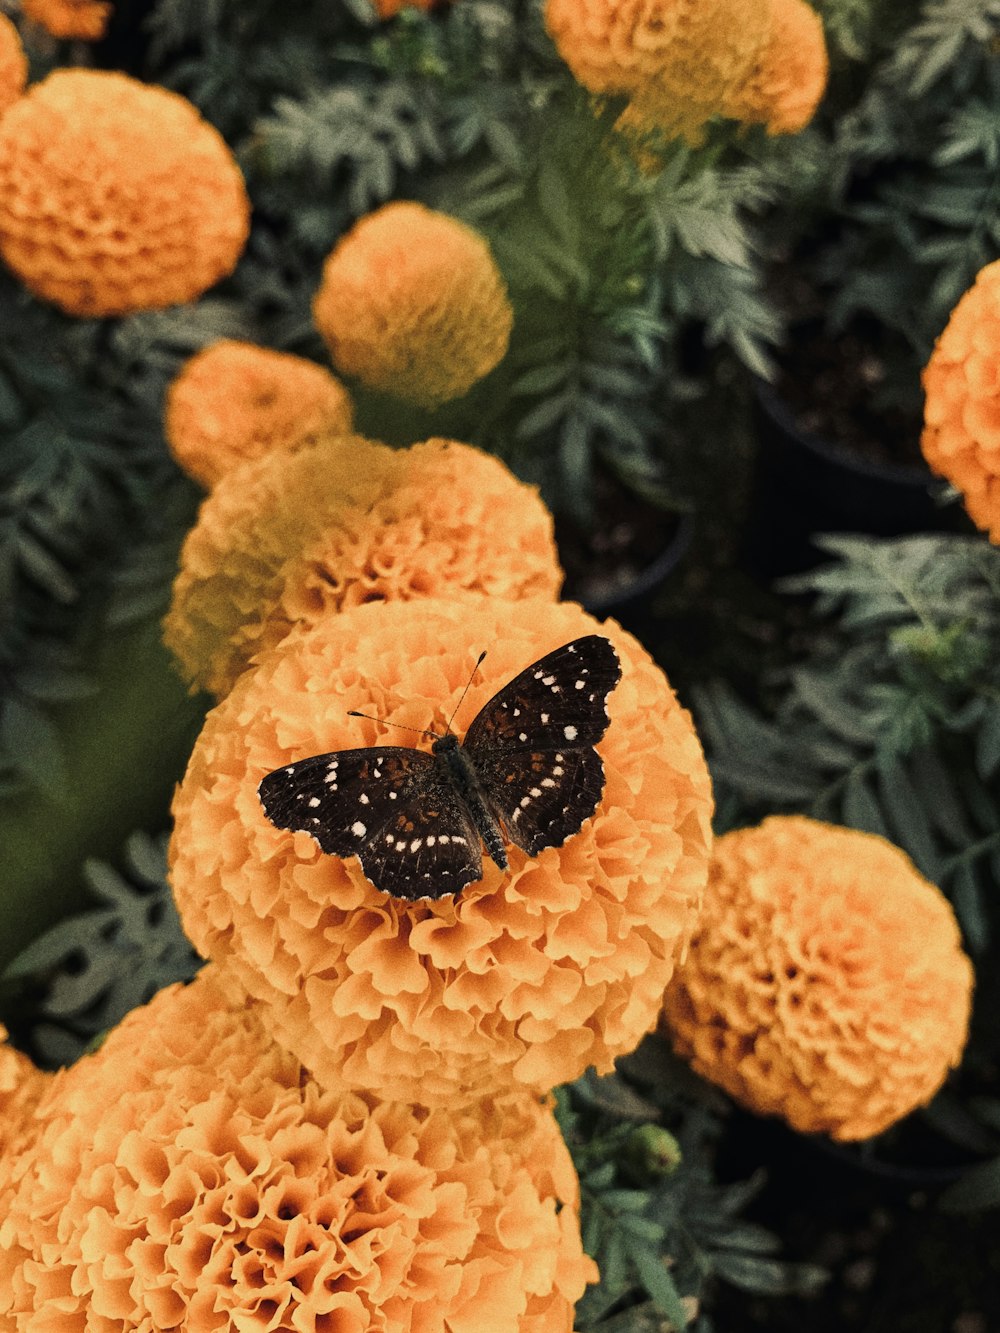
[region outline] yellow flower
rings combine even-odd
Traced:
[[[723,113],[725,99],[748,80],[768,40],[771,26],[771,0],[546,0],[545,22],[558,50],[577,80],[594,95],[626,95],[631,102],[625,124],[632,131],[643,125],[699,143],[707,120]]]
[[[38,24],[56,38],[77,40],[96,41],[103,37],[113,6],[106,0],[21,0],[21,11],[26,18]]]
[[[110,71],[59,69],[27,92],[0,120],[0,255],[29,290],[76,316],[108,316],[161,307],[193,299],[233,269],[245,244],[249,226],[249,205],[242,177],[227,144],[185,98]]]
[[[966,508],[976,525],[988,533],[992,542],[1000,545],[1000,259],[981,269],[972,288],[961,297],[937,343],[922,377],[926,397],[922,449],[930,467],[962,492]]]
[[[668,979],[692,929],[708,864],[711,798],[705,762],[689,716],[648,654],[612,621],[602,627],[574,604],[480,598],[391,602],[325,617],[259,659],[208,718],[175,801],[170,875],[186,932],[202,953],[213,958],[266,1007],[270,1029],[326,1086],[369,1090],[379,1096],[450,1106],[515,1088],[545,1091],[594,1065],[604,1072],[654,1024]],[[460,737],[481,706],[519,671],[560,644],[596,630],[610,637],[622,662],[623,678],[609,697],[610,728],[598,747],[607,775],[602,803],[576,836],[531,858],[512,846],[508,873],[487,862],[483,878],[457,896],[406,902],[380,893],[365,879],[358,861],[323,854],[309,835],[278,830],[264,815],[256,790],[267,772],[316,753],[375,744],[428,744],[347,714],[353,708],[395,723],[442,732],[482,648],[489,652],[454,722]]]
[[[226,1329],[414,1333],[447,1328],[459,1333],[571,1333],[574,1304],[595,1271],[581,1249],[576,1175],[550,1109],[525,1093],[457,1111],[384,1103],[365,1093],[323,1093],[293,1056],[274,1044],[257,1008],[227,997],[209,967],[189,987],[173,986],[127,1017],[98,1050],[59,1076],[37,1108],[37,1139],[17,1168],[0,1161],[0,1196],[8,1201],[0,1222],[0,1324],[9,1328],[114,1329],[119,1333],[174,1329],[197,1333]]]
[[[453,218],[411,202],[390,203],[361,220],[343,237],[326,261],[313,308],[314,319],[338,370],[370,387],[430,407],[463,394],[499,363],[507,349],[513,317],[505,285],[484,238]]]
[[[353,413],[351,400],[342,384],[327,370],[306,359],[242,342],[221,339],[189,359],[168,389],[164,429],[173,455],[184,469],[209,489],[236,464],[266,454],[292,452],[319,434],[342,435],[351,432]]]
[[[829,66],[822,22],[819,15],[803,0],[771,0],[772,18],[770,33],[746,81],[732,90],[723,103],[724,115],[747,122],[764,124],[769,134],[797,133],[809,123],[826,88]]]
[[[556,558],[551,516],[533,489],[518,481],[498,459],[459,443],[435,439],[398,452],[358,437],[320,439],[291,456],[266,456],[226,474],[203,503],[197,523],[186,539],[164,636],[190,683],[222,696],[256,653],[282,640],[294,625],[311,626],[343,609],[365,602],[478,593],[508,599],[557,596],[562,576]]]
[[[703,914],[686,961],[667,990],[663,1019],[675,1048],[699,1072],[755,1112],[781,1116],[798,1131],[827,1133],[839,1141],[869,1138],[929,1100],[961,1057],[967,1034],[973,976],[952,909],[937,887],[925,880],[902,851],[881,838],[802,817],[784,816],[723,836],[716,845]]]
[[[27,79],[28,69],[27,59],[16,27],[6,15],[0,14],[0,115],[4,112],[22,96]]]

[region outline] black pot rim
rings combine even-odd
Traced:
[[[663,550],[626,585],[593,598],[583,597],[578,599],[587,611],[595,615],[613,614],[618,608],[628,606],[650,593],[661,583],[685,554],[693,539],[696,523],[694,515],[686,511],[672,515],[678,521],[672,537]]]
[[[800,442],[802,446],[830,463],[874,479],[922,490],[935,483],[943,484],[928,466],[875,462],[822,436],[803,430],[797,423],[791,410],[772,384],[755,376],[754,390],[761,407],[772,417],[786,434]]]

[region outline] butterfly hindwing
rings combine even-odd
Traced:
[[[444,774],[439,771],[434,773],[420,792],[412,796],[376,836],[357,849],[364,872],[376,888],[393,896],[410,900],[458,893],[468,884],[482,877],[482,857],[480,837],[464,806],[455,801],[454,790]]]
[[[560,846],[594,814],[603,794],[604,770],[600,755],[592,746],[557,751],[513,750],[482,757],[479,764],[485,789],[510,841],[532,856],[547,847]]]
[[[592,746],[604,736],[610,721],[605,702],[622,675],[618,655],[605,637],[591,634],[577,639],[551,652],[518,674],[484,706],[468,728],[463,747],[478,767],[481,755],[497,748],[561,749],[570,746]]]
[[[433,781],[438,766],[433,756],[423,751],[401,747],[367,747],[317,755],[269,773],[259,785],[258,795],[268,819],[279,828],[309,833],[325,853],[346,856],[358,854],[368,839],[376,836],[417,795]]]

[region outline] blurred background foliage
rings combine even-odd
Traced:
[[[812,125],[793,137],[719,123],[701,146],[661,144],[655,169],[642,169],[613,133],[616,105],[595,112],[546,37],[538,0],[470,0],[381,23],[365,0],[307,0],[291,9],[268,0],[119,0],[106,38],[89,52],[32,35],[32,78],[75,59],[120,69],[185,93],[224,134],[244,169],[254,208],[252,239],[234,275],[194,305],[116,319],[72,321],[0,275],[0,891],[1,1013],[16,1039],[49,1064],[64,1061],[165,982],[190,977],[198,964],[180,931],[163,876],[169,798],[209,701],[188,696],[158,639],[179,547],[201,496],[170,459],[162,435],[163,392],[186,358],[220,337],[238,337],[326,362],[310,312],[323,258],[354,221],[388,199],[413,198],[468,221],[487,236],[510,290],[516,325],[506,359],[462,399],[423,413],[378,393],[357,393],[358,429],[395,444],[441,434],[483,445],[539,487],[554,511],[588,529],[608,475],[659,512],[664,533],[690,512],[698,532],[686,564],[652,606],[643,635],[695,713],[717,784],[720,831],[781,809],[890,835],[951,898],[979,967],[995,972],[1000,861],[1000,556],[981,536],[825,537],[814,568],[775,589],[746,563],[742,534],[752,500],[754,378],[771,378],[803,318],[836,335],[863,325],[884,358],[872,401],[920,412],[920,370],[957,297],[1000,251],[1000,0],[818,0],[833,65],[828,93]],[[729,1112],[719,1096],[670,1064],[661,1043],[624,1063],[625,1079],[585,1080],[560,1094],[559,1116],[583,1179],[585,1234],[603,1269],[580,1314],[580,1329],[711,1328],[701,1302],[714,1274],[749,1291],[806,1294],[822,1284],[814,1267],[781,1263],[771,1234],[740,1218],[753,1187],[716,1184],[711,1162]],[[982,984],[972,1055],[972,1099],[936,1110],[938,1127],[989,1159],[950,1196],[955,1207],[1000,1203],[1000,1102],[980,1092],[999,1056]]]

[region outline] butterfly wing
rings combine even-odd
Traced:
[[[371,747],[320,754],[270,772],[259,785],[258,794],[267,818],[279,828],[308,833],[325,853],[346,857],[357,854],[366,876],[378,890],[403,898],[436,897],[455,892],[482,875],[480,843],[468,815],[456,798],[437,757],[420,750],[402,747]]]
[[[567,643],[525,669],[487,703],[468,728],[464,748],[510,840],[532,856],[548,846],[561,846],[596,810],[604,790],[604,766],[594,746],[604,735],[610,722],[605,702],[621,677],[620,661],[610,642],[604,636],[588,635]]]

